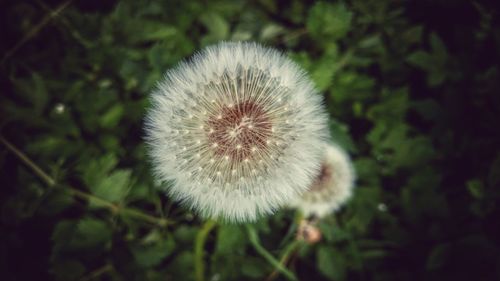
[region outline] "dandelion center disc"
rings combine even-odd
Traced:
[[[250,159],[254,160],[260,151],[266,150],[266,141],[268,141],[272,133],[270,120],[263,108],[254,102],[250,101],[246,101],[235,105],[226,105],[220,109],[220,115],[210,117],[207,122],[207,135],[210,142],[216,144],[215,150],[215,154],[220,157],[227,157],[232,163],[237,164],[242,162],[246,159]]]

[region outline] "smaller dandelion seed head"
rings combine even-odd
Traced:
[[[313,216],[321,218],[339,209],[351,197],[354,184],[355,174],[349,157],[339,146],[326,143],[324,145],[324,156],[320,171],[311,185],[308,191],[294,201],[290,206],[300,209],[306,216]]]

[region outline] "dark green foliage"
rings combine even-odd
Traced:
[[[1,280],[195,280],[195,272],[203,264],[205,280],[265,280],[276,268],[248,238],[252,230],[258,233],[258,243],[278,260],[293,243],[296,226],[293,210],[283,210],[250,226],[218,224],[201,239],[200,231],[204,224],[195,215],[162,194],[165,187],[153,180],[143,139],[143,120],[148,94],[166,70],[203,47],[224,40],[253,40],[281,49],[308,71],[324,98],[331,117],[330,128],[332,137],[353,156],[358,178],[354,198],[338,213],[319,222],[324,239],[316,245],[299,245],[286,267],[301,280],[500,280],[500,209],[498,205],[500,193],[500,20],[494,1],[404,1],[374,0],[320,1],[160,1],[7,1],[1,5],[0,126],[2,141],[0,152],[1,181],[0,262]],[[20,152],[31,158],[47,175],[20,161]],[[195,244],[203,242],[201,254],[195,251]],[[21,150],[17,155],[8,142]]]

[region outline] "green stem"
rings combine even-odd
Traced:
[[[20,41],[9,50],[5,54],[0,63],[2,64],[6,61],[19,49],[34,36],[39,33],[39,31],[47,25],[51,20],[57,16],[65,9],[70,5],[73,0],[68,0],[60,5],[54,10],[45,15],[39,23],[31,28]]]
[[[161,226],[165,226],[169,223],[166,219],[155,217],[135,209],[123,207],[93,195],[73,188],[67,188],[62,190],[87,201],[92,201],[97,204],[107,208],[113,213],[116,214],[120,212],[123,214],[127,214],[133,217],[139,218],[154,224]],[[44,182],[50,187],[56,186],[56,181],[27,156],[21,151],[2,136],[0,136],[0,142],[2,143],[39,177]]]
[[[38,176],[49,186],[51,187],[55,185],[55,180],[51,177],[45,172],[37,165],[22,152],[13,145],[2,136],[0,136],[0,142],[1,142],[13,153],[24,163]]]
[[[196,281],[203,281],[205,276],[204,251],[204,247],[207,237],[211,230],[215,227],[216,223],[214,220],[209,220],[205,222],[205,223],[198,233],[196,237],[195,244],[195,273]]]
[[[302,243],[302,241],[296,240],[293,241],[293,242],[288,245],[285,249],[281,258],[279,262],[282,266],[286,268],[286,265],[288,261]],[[278,270],[274,270],[268,277],[265,281],[271,281],[275,279],[278,275]]]
[[[285,276],[289,280],[294,281],[298,280],[296,276],[279,262],[276,258],[265,249],[260,243],[258,235],[255,229],[251,226],[247,224],[247,230],[250,242],[258,253],[271,264],[274,268]]]
[[[87,281],[95,279],[102,275],[106,273],[114,270],[113,266],[110,264],[108,264],[95,270],[91,272],[86,276],[85,276],[78,280],[80,281]]]

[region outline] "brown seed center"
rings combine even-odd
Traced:
[[[325,163],[323,163],[321,167],[321,169],[320,173],[316,178],[309,190],[311,192],[319,192],[323,190],[331,179],[333,174],[333,167]]]
[[[217,115],[210,116],[207,121],[207,125],[208,129],[206,131],[208,138],[216,155],[224,157],[229,160],[236,162],[249,161],[255,155],[262,154],[267,145],[266,141],[268,140],[272,132],[272,126],[269,118],[261,106],[252,101],[246,101],[236,104],[223,106]]]

